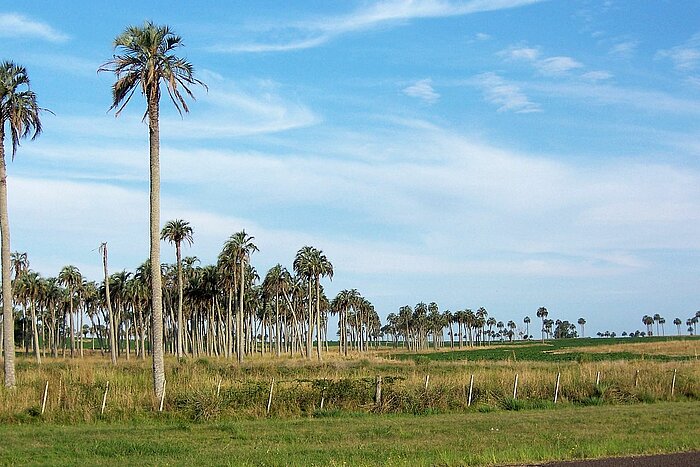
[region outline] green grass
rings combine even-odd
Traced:
[[[538,361],[547,362],[585,362],[644,359],[662,361],[681,361],[694,359],[694,356],[675,356],[659,354],[642,354],[630,352],[608,352],[604,353],[576,352],[577,348],[616,344],[665,342],[669,341],[687,339],[683,337],[654,337],[652,338],[608,338],[604,339],[584,338],[547,340],[544,344],[536,340],[528,341],[494,342],[492,347],[487,344],[467,350],[445,350],[438,352],[408,353],[403,349],[392,353],[392,357],[399,360],[415,360],[417,364],[429,361]]]
[[[484,465],[534,462],[700,450],[700,407],[697,402],[666,403],[539,410],[417,416],[404,415],[332,414],[309,418],[235,419],[206,423],[186,423],[169,420],[146,420],[140,423],[89,423],[69,426],[45,423],[0,426],[0,464],[95,464],[250,465]]]

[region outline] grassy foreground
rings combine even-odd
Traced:
[[[654,404],[584,407],[566,407],[550,410],[431,415],[427,416],[354,414],[322,413],[314,418],[234,420],[196,424],[153,419],[127,423],[95,423],[66,426],[50,423],[38,423],[0,426],[0,464],[94,464],[259,465],[493,465],[700,450],[700,404],[696,402],[664,402]]]

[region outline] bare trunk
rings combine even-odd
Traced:
[[[10,245],[10,234],[7,195],[7,177],[4,147],[4,127],[0,125],[0,215],[1,261],[3,308],[3,338],[5,386],[11,388],[16,385],[15,372],[15,362],[14,325],[12,299]]]
[[[179,361],[183,358],[183,323],[183,283],[181,259],[181,246],[179,240],[176,244],[176,248],[178,283],[178,303],[177,326],[177,357]]]
[[[155,396],[160,400],[163,394],[165,381],[163,338],[163,314],[162,291],[162,280],[160,268],[160,178],[159,155],[159,98],[157,84],[148,90],[148,97],[150,180],[150,261],[152,288],[152,336],[153,346],[152,351],[153,361],[152,365]]]
[[[116,324],[111,302],[108,271],[108,256],[107,243],[103,243],[102,247],[103,257],[103,266],[105,285],[106,303],[108,311],[109,325],[110,333],[109,337],[110,345],[111,363],[116,366],[117,360],[116,331],[115,328]]]

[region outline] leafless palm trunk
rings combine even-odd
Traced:
[[[4,147],[4,127],[0,125],[0,238],[2,243],[0,252],[1,263],[3,305],[3,332],[4,368],[5,376],[4,381],[6,387],[14,387],[16,383],[15,374],[15,354],[13,308],[12,301],[10,233],[7,199],[7,177]]]

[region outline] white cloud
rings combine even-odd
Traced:
[[[496,55],[506,58],[507,60],[524,61],[528,63],[532,66],[540,73],[548,76],[565,74],[572,70],[584,67],[581,63],[570,57],[564,56],[546,57],[542,58],[542,54],[540,49],[535,47],[521,46],[513,46],[501,51]]]
[[[518,113],[525,113],[540,112],[542,109],[538,104],[531,102],[518,85],[508,82],[495,73],[489,72],[475,76],[475,81],[481,88],[487,101],[498,106],[498,111],[503,112],[510,111]]]
[[[564,74],[572,70],[583,67],[583,65],[570,57],[562,56],[552,57],[546,59],[540,60],[535,63],[536,68],[544,75],[557,75]]]
[[[614,76],[609,72],[601,70],[597,71],[593,71],[585,73],[580,76],[586,80],[596,82],[600,81],[604,81],[612,78]]]
[[[633,55],[639,45],[639,42],[634,40],[628,40],[616,43],[610,48],[609,53],[612,55],[625,58],[628,58]]]
[[[518,60],[535,61],[540,57],[541,53],[538,48],[519,46],[511,46],[511,47],[498,53],[498,55],[505,57],[509,59]]]
[[[68,40],[68,36],[56,30],[49,25],[40,21],[36,21],[19,14],[9,13],[0,13],[0,37],[12,38],[21,37],[27,37],[45,40],[52,42],[62,42]]]
[[[547,0],[475,0],[459,1],[437,0],[385,0],[376,2],[347,15],[323,18],[318,20],[294,25],[278,26],[278,30],[293,31],[297,38],[277,43],[257,42],[228,45],[219,45],[212,47],[212,51],[225,52],[272,52],[298,50],[320,46],[341,35],[374,28],[387,24],[404,22],[414,19],[459,16],[483,12],[494,11],[519,7],[542,2]]]
[[[684,44],[669,49],[657,51],[657,58],[666,58],[671,60],[677,70],[685,72],[696,70],[700,65],[700,33],[696,33]]]
[[[434,103],[441,97],[433,88],[431,79],[423,79],[403,89],[403,93],[411,97],[418,98],[430,104]]]

